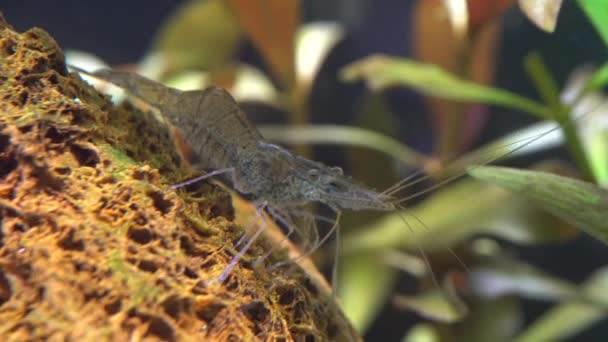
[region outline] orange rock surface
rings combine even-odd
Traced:
[[[216,186],[202,183],[189,192],[168,192],[168,186],[183,180],[186,174],[170,139],[167,128],[152,116],[127,106],[117,107],[77,76],[68,74],[60,48],[45,31],[35,28],[22,33],[15,32],[0,15],[0,335],[3,340],[34,340],[111,341],[168,340],[252,341],[259,340],[292,341],[358,340],[357,337],[314,270],[280,268],[272,273],[252,268],[252,261],[268,249],[273,239],[268,236],[255,245],[235,269],[224,285],[207,286],[206,281],[218,275],[236,252],[232,246],[243,232],[242,225],[237,224],[230,194]],[[275,262],[288,254],[283,251],[271,256],[267,263]]]

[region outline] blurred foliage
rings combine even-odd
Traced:
[[[548,32],[554,32],[562,2],[562,0],[519,0],[518,3],[521,9],[532,22],[540,28]]]
[[[364,78],[372,89],[379,90],[392,86],[399,85],[411,86],[426,95],[461,101],[492,104],[510,107],[535,115],[541,118],[547,117],[546,108],[542,105],[530,100],[503,90],[488,87],[469,81],[456,78],[435,65],[429,65],[405,59],[382,56],[375,56],[346,67],[343,71],[343,76],[346,81],[352,81],[357,79]]]
[[[547,173],[495,167],[477,167],[468,171],[473,177],[493,183],[525,196],[538,203],[554,214],[574,224],[605,243],[608,243],[608,191],[591,184],[577,180]]]
[[[349,125],[312,124],[311,95],[315,87],[326,88],[315,79],[332,49],[349,31],[338,24],[303,23],[300,1],[193,0],[180,7],[160,29],[149,55],[138,67],[140,72],[180,88],[201,88],[214,84],[229,88],[238,99],[254,100],[268,111],[281,109],[283,125],[259,126],[269,139],[292,145],[345,145],[354,148],[347,162],[356,166],[351,173],[374,186],[403,179],[403,171],[418,169],[415,175],[402,181],[392,194],[403,207],[396,211],[377,215],[364,214],[344,219],[337,290],[345,311],[362,334],[398,309],[415,311],[417,320],[403,314],[403,341],[499,341],[503,340],[536,341],[568,338],[606,316],[605,270],[599,270],[582,286],[540,270],[499,247],[506,241],[517,246],[540,247],[572,240],[580,229],[605,243],[608,199],[602,187],[608,183],[608,103],[602,91],[608,82],[608,60],[597,70],[589,66],[585,56],[580,56],[580,68],[571,71],[571,77],[563,85],[535,50],[521,64],[540,100],[494,85],[505,16],[516,6],[540,29],[550,33],[560,28],[559,14],[567,7],[559,0],[414,0],[410,24],[412,56],[364,56],[338,71],[344,88],[363,79],[370,89],[357,102],[357,110]],[[424,101],[426,111],[414,116],[431,121],[433,152],[425,153],[401,136],[393,123],[404,119],[408,108],[390,108],[388,94],[397,88],[414,90]],[[472,166],[521,156],[564,143],[577,170],[551,160],[533,160],[535,171]],[[490,115],[526,116],[542,121],[475,148]],[[608,47],[608,0],[577,0],[577,4]],[[526,327],[522,313],[522,298],[557,303]],[[263,61],[258,65],[244,65],[238,54],[244,42],[249,42]],[[392,290],[408,276],[409,292]],[[458,180],[468,169],[473,178]],[[312,149],[301,148],[297,151],[312,156]],[[320,263],[331,264],[333,260],[321,259]],[[432,272],[420,271],[430,265]]]

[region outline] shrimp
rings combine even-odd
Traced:
[[[181,91],[173,89],[134,73],[109,70],[90,72],[70,66],[73,70],[114,84],[158,110],[174,130],[175,140],[183,140],[187,148],[180,153],[184,159],[199,171],[214,170],[202,176],[171,187],[175,189],[215,175],[226,174],[236,192],[253,196],[256,209],[256,219],[263,217],[262,212],[266,211],[277,221],[287,227],[288,235],[299,230],[289,212],[296,208],[301,208],[310,203],[321,203],[327,205],[335,214],[330,231],[321,239],[313,226],[312,230],[315,235],[311,250],[302,253],[301,257],[308,255],[322,244],[338,227],[342,210],[368,210],[391,211],[396,209],[391,196],[358,184],[343,174],[342,168],[329,166],[296,155],[277,145],[267,142],[229,93],[221,88],[211,87],[201,91]],[[265,225],[261,225],[213,282],[224,282],[238,262],[262,232]],[[307,213],[300,216],[314,220],[313,214]],[[252,224],[245,229],[245,235],[252,228]],[[236,245],[244,243],[243,238]]]

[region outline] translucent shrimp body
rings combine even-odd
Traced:
[[[293,154],[279,146],[267,142],[228,92],[220,88],[213,87],[200,91],[179,91],[133,73],[108,70],[102,70],[91,73],[75,67],[70,67],[78,72],[115,84],[160,111],[162,115],[177,132],[177,136],[188,146],[188,152],[181,155],[194,167],[202,171],[215,170],[195,180],[222,173],[227,175],[236,191],[254,196],[258,213],[265,209],[292,232],[299,231],[289,214],[291,208],[300,207],[313,202],[322,203],[331,208],[336,214],[331,231],[337,229],[341,210],[395,210],[391,197],[358,184],[344,175],[340,167],[329,167],[322,164]],[[232,269],[264,227],[263,223],[215,281],[222,283],[226,279]],[[318,247],[326,238],[318,239],[318,233],[314,231],[317,236],[308,253]]]

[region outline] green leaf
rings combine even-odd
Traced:
[[[221,68],[233,61],[240,41],[243,37],[243,33],[236,19],[223,0],[197,0],[187,2],[176,11],[162,26],[155,40],[153,51],[158,52],[171,71],[181,71],[189,69],[206,70]]]
[[[440,342],[441,340],[439,333],[436,328],[436,327],[431,324],[427,323],[420,323],[411,328],[407,333],[402,339],[402,342]]]
[[[468,308],[464,302],[458,297],[454,284],[454,280],[448,275],[443,283],[443,289],[438,288],[424,292],[415,296],[397,295],[393,296],[393,304],[398,307],[409,309],[428,319],[445,323],[453,323],[461,320],[468,314]]]
[[[608,62],[603,64],[601,68],[595,72],[589,81],[586,86],[586,91],[594,91],[599,89],[603,87],[608,84]]]
[[[467,312],[465,304],[457,305],[450,300],[446,298],[445,294],[439,290],[435,290],[415,296],[396,295],[393,299],[393,304],[396,306],[409,309],[430,320],[451,323],[459,321]]]
[[[481,85],[458,77],[433,64],[420,63],[412,60],[396,58],[380,55],[366,58],[345,67],[341,72],[342,78],[348,81],[352,81],[360,79],[365,79],[373,89],[382,89],[387,87],[399,85],[410,86],[426,95],[466,102],[492,104],[517,109],[542,118],[547,118],[547,108],[541,104],[526,98],[501,89]]]
[[[557,306],[546,313],[525,330],[522,334],[517,337],[514,341],[521,342],[546,341],[564,340],[583,330],[599,320],[604,318],[606,314],[606,310],[604,306],[608,301],[608,269],[604,268],[595,273],[584,285],[581,292],[585,295],[595,299],[592,301],[568,301]]]
[[[573,236],[572,227],[558,223],[561,221],[510,192],[473,179],[465,179],[439,190],[415,207],[393,212],[355,231],[346,231],[342,240],[342,252],[349,255],[371,250],[382,251],[392,247],[401,247],[415,252],[420,248],[428,252],[442,251],[474,234],[482,232],[494,234],[518,243],[561,240]]]
[[[605,24],[608,23],[608,0],[578,0],[579,5],[593,24],[603,41],[608,47],[608,25]]]
[[[344,258],[339,268],[338,295],[341,301],[343,310],[356,329],[360,332],[364,332],[372,322],[379,312],[391,291],[397,271],[383,263],[380,259],[373,255],[367,253],[366,252]]]
[[[476,302],[474,308],[472,305],[470,313],[465,320],[452,328],[449,341],[485,342],[492,341],[510,341],[517,331],[523,320],[521,307],[515,297],[507,296],[489,301],[480,301]]]
[[[591,170],[587,155],[582,143],[580,135],[572,121],[573,118],[571,114],[572,110],[568,105],[562,103],[561,97],[558,89],[558,85],[547,68],[540,54],[536,53],[532,53],[525,58],[524,65],[530,77],[541,96],[550,109],[549,113],[553,119],[561,124],[564,134],[569,152],[587,179],[594,179],[594,175]]]
[[[545,208],[555,215],[576,225],[589,234],[608,244],[608,191],[600,188],[592,184],[569,178],[543,172],[518,170],[509,168],[484,166],[480,167],[470,168],[468,172],[471,176],[500,186],[522,195]]]
[[[482,260],[480,264],[475,266],[471,271],[469,282],[470,291],[477,296],[481,296],[485,298],[498,298],[502,296],[516,294],[524,298],[550,300],[557,300],[578,298],[580,294],[578,287],[570,282],[557,278],[533,266],[513,258],[505,253],[496,253],[496,254]]]

